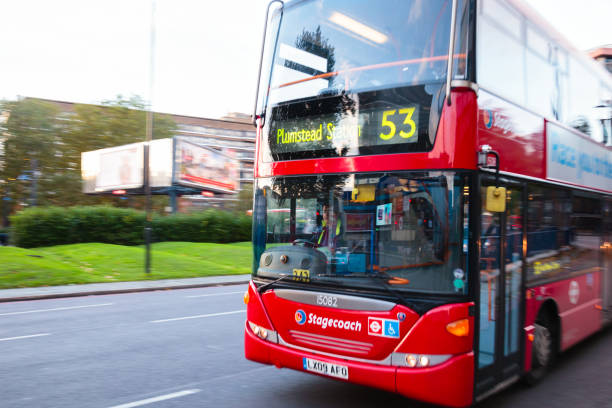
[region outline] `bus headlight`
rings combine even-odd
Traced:
[[[276,332],[265,328],[255,324],[249,321],[248,324],[251,330],[255,335],[261,339],[274,343],[278,343],[278,336]]]
[[[443,363],[452,357],[452,354],[438,355],[421,354],[405,353],[393,353],[391,359],[391,364],[395,366],[414,368],[422,368],[435,366]]]

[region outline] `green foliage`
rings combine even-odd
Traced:
[[[244,215],[238,215],[228,212],[210,209],[203,212],[190,214],[179,214],[163,217],[154,218],[153,223],[153,235],[156,241],[162,242],[167,241],[214,242],[221,243],[243,241],[248,241],[251,237],[251,218]]]
[[[144,212],[130,209],[100,206],[63,208],[59,207],[31,208],[23,211],[11,217],[12,227],[12,243],[17,246],[27,248],[56,245],[91,242],[125,245],[138,245],[144,243],[143,233],[145,218]],[[251,217],[215,210],[208,210],[200,213],[154,217],[152,222],[153,238],[156,242],[169,241],[208,242],[224,243],[251,240]]]
[[[40,190],[41,174],[54,174],[63,166],[58,154],[58,148],[62,126],[58,118],[59,110],[56,106],[42,100],[25,99],[20,101],[10,102],[3,102],[0,107],[0,111],[9,112],[8,120],[0,126],[0,134],[4,137],[3,146],[0,150],[0,185],[3,191],[3,196],[10,199],[10,203],[24,204],[37,198],[34,192]]]
[[[136,245],[142,243],[142,233],[144,226],[145,214],[136,210],[99,206],[91,207],[77,207],[67,208],[59,207],[31,208],[23,211],[11,217],[12,227],[12,243],[18,246],[26,248],[86,242],[98,242],[125,245]]]
[[[253,185],[250,183],[244,183],[241,190],[238,194],[238,200],[233,202],[232,209],[237,212],[244,214],[253,208]]]

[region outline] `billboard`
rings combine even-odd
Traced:
[[[201,146],[183,139],[175,138],[175,175],[174,182],[181,184],[226,193],[236,193],[239,188],[240,167],[237,159],[227,154],[222,153],[213,149]]]
[[[169,138],[161,139],[152,140],[149,145],[149,159],[150,179],[151,187],[167,187],[172,185],[173,165],[172,161],[173,143],[173,139]]]
[[[84,193],[90,193],[101,192],[124,189],[142,188],[144,181],[143,143],[136,143],[126,145],[82,153],[82,177],[84,181]]]
[[[179,137],[172,138],[152,140],[149,144],[149,152],[150,184],[152,188],[164,188],[181,185],[199,190],[208,190],[216,192],[233,194],[239,191],[240,163],[231,152],[222,152],[196,144]],[[81,167],[84,193],[103,193],[118,190],[135,190],[144,188],[144,142],[125,145],[81,153]]]

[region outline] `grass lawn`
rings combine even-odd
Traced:
[[[165,242],[152,245],[152,265],[150,277],[144,274],[144,247],[135,247],[95,243],[66,245],[28,249],[12,247],[0,247],[0,289],[87,283],[197,277],[251,273],[252,253],[250,242],[230,244],[175,242]]]

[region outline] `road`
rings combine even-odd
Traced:
[[[0,407],[32,407],[127,408],[139,406],[152,407],[252,407],[256,408],[297,407],[371,407],[385,405],[392,407],[422,407],[427,406],[382,391],[246,361],[243,356],[243,326],[245,315],[242,298],[246,285],[19,302],[0,304]],[[612,407],[612,330],[607,330],[562,355],[557,366],[541,384],[531,388],[519,384],[481,403],[480,407]]]

